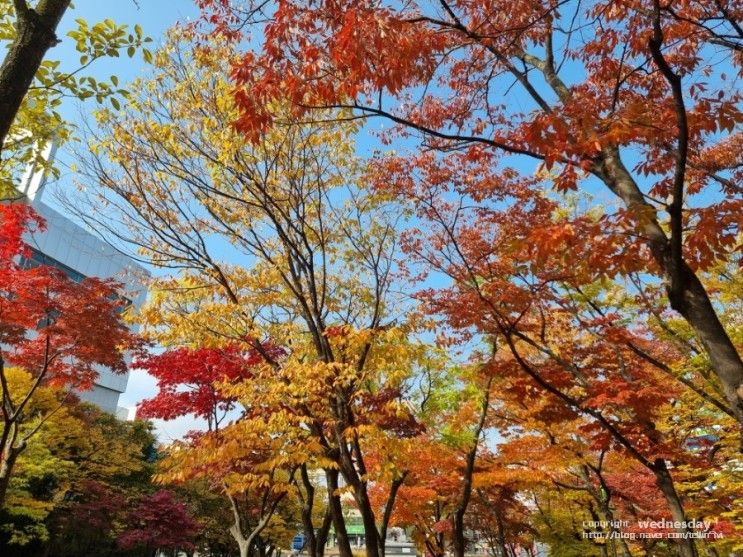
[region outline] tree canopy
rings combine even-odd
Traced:
[[[94,547],[109,555],[176,553],[278,557],[297,539],[310,557],[357,554],[382,557],[403,539],[429,557],[616,556],[720,557],[743,552],[743,339],[741,257],[741,62],[743,6],[728,0],[517,1],[477,0],[386,2],[379,0],[197,0],[202,18],[169,30],[148,72],[93,116],[85,145],[75,155],[79,188],[66,207],[120,250],[155,270],[146,303],[126,315],[129,331],[116,314],[115,283],[94,278],[74,286],[50,268],[24,265],[24,231],[44,225],[24,204],[1,205],[0,343],[6,468],[1,535],[21,554],[83,555]],[[123,372],[125,350],[156,382],[156,393],[139,403],[139,419],[196,419],[197,429],[157,448],[146,422],[122,423],[74,400],[67,389],[90,386],[98,364]],[[141,31],[127,38],[104,22],[110,39],[141,47]]]

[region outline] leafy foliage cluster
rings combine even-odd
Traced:
[[[91,209],[78,215],[145,261],[162,268],[146,306],[133,319],[142,329],[135,362],[158,379],[159,393],[140,407],[146,416],[165,419],[194,415],[208,426],[167,447],[152,479],[177,492],[201,524],[201,531],[172,495],[149,488],[122,520],[130,529],[118,535],[119,549],[172,550],[174,521],[180,525],[183,549],[245,557],[273,557],[301,530],[308,555],[322,557],[331,545],[343,557],[351,557],[351,526],[363,525],[366,557],[384,557],[388,538],[404,530],[420,552],[432,557],[487,552],[495,557],[534,555],[540,546],[553,555],[733,556],[743,548],[743,402],[740,155],[741,6],[725,0],[586,2],[464,0],[431,2],[198,0],[204,21],[174,30],[153,58],[153,74],[131,85],[127,103],[99,111],[89,151],[79,157]],[[362,159],[355,141],[370,118],[384,118],[393,125],[379,133],[384,149]],[[99,488],[89,484],[80,504],[102,503]],[[103,520],[115,513],[109,497],[97,515]],[[6,227],[17,235],[24,219],[8,217]]]

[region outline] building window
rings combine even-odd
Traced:
[[[30,248],[30,258],[23,257],[21,260],[21,266],[28,269],[43,266],[48,266],[56,268],[64,272],[68,278],[77,283],[82,282],[86,277],[82,274],[66,265],[33,248]]]
[[[22,267],[28,269],[44,266],[53,267],[62,271],[72,282],[81,283],[86,277],[86,276],[42,252],[31,247],[30,250],[30,257],[22,257],[20,262]],[[114,297],[125,302],[118,308],[117,313],[122,313],[132,304],[131,300],[123,296],[117,295]]]

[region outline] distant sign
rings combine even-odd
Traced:
[[[292,550],[300,551],[304,546],[305,544],[305,539],[304,535],[301,534],[294,537],[292,543]]]

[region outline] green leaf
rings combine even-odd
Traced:
[[[110,101],[112,105],[116,110],[120,110],[121,106],[119,101],[114,97],[110,97]]]

